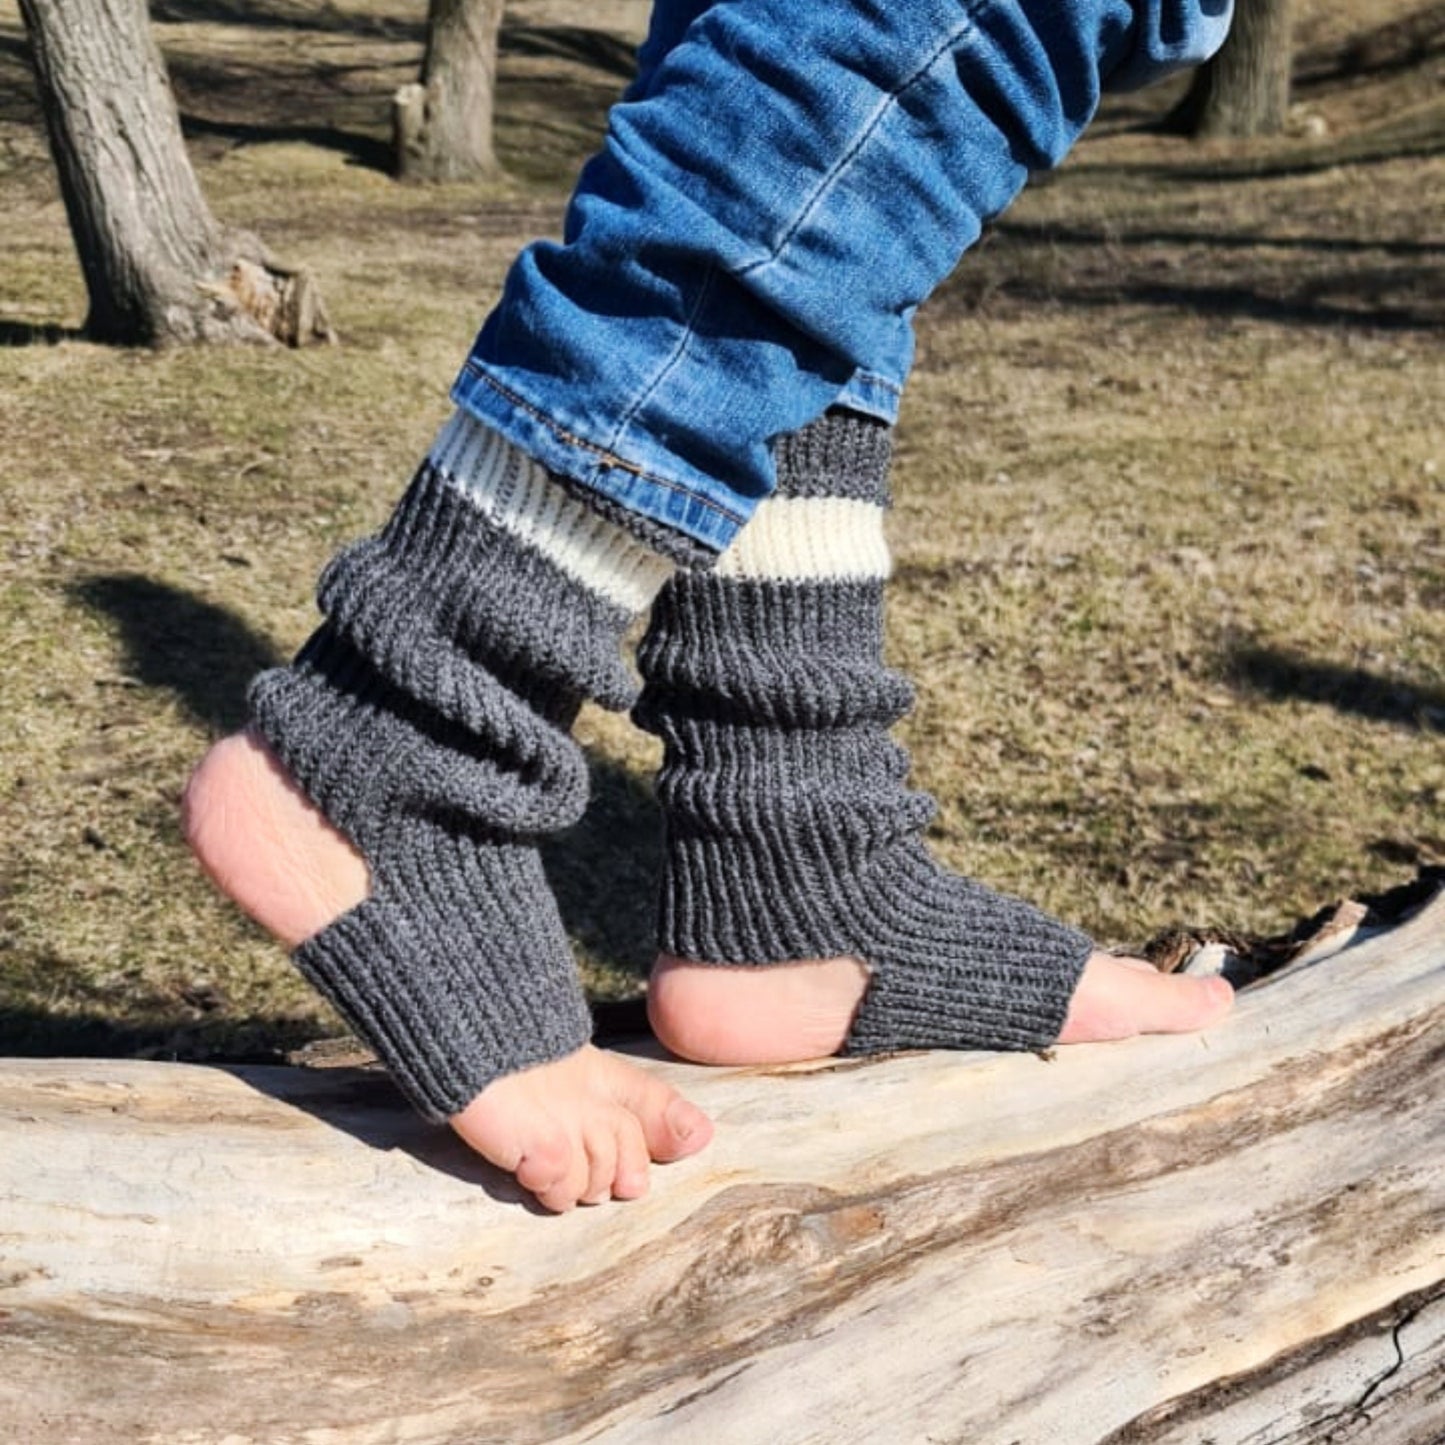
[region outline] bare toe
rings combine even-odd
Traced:
[[[617,1099],[639,1122],[649,1157],[659,1162],[673,1161],[698,1152],[712,1139],[713,1125],[706,1115],[664,1082],[609,1055],[609,1060],[621,1066],[613,1081]]]
[[[624,1112],[619,1122],[617,1141],[617,1167],[612,1189],[613,1197],[620,1200],[640,1198],[648,1192],[648,1175],[649,1151],[642,1129],[634,1115]]]
[[[1161,974],[1150,967],[1097,952],[1089,960],[1071,1000],[1060,1043],[1092,1042],[1124,1038],[1143,1033],[1176,1033],[1200,1030],[1221,1020],[1233,1004],[1233,990],[1224,979]]]
[[[630,1063],[588,1045],[568,1056],[495,1080],[466,1109],[451,1118],[453,1128],[478,1153],[509,1172],[547,1208],[561,1213],[581,1202],[597,1203],[610,1197],[635,1198],[648,1192],[648,1162],[678,1159],[705,1147],[713,1131],[706,1116],[665,1084]]]
[[[616,1114],[601,1114],[587,1129],[583,1137],[589,1174],[579,1201],[586,1204],[600,1204],[611,1198],[617,1170],[618,1148],[618,1120]]]
[[[553,1212],[566,1212],[577,1204],[586,1186],[587,1178],[587,1162],[585,1153],[578,1142],[568,1137],[566,1130],[553,1126],[536,1131],[528,1141],[524,1152],[515,1169],[515,1176],[519,1184],[534,1194],[542,1205]]]

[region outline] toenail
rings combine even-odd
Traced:
[[[683,1140],[690,1138],[696,1131],[699,1117],[697,1109],[679,1097],[671,1103],[665,1113],[665,1118],[670,1128],[677,1137]]]

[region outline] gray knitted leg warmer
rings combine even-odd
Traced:
[[[535,842],[579,817],[588,795],[585,761],[568,733],[584,695],[621,710],[636,692],[617,650],[621,634],[671,571],[671,565],[558,487],[540,467],[460,415],[449,424],[383,532],[342,551],[323,575],[318,598],[327,619],[289,667],[261,674],[250,692],[254,725],[313,803],[359,849],[370,867],[371,896],[296,950],[297,965],[380,1055],[416,1107],[437,1120],[460,1111],[497,1076],[569,1054],[589,1039],[590,1019]]]
[[[633,718],[666,744],[657,787],[668,827],[659,927],[662,950],[689,960],[743,965],[853,954],[869,966],[870,982],[845,1047],[851,1054],[920,1047],[1036,1048],[1055,1040],[1092,942],[1030,906],[943,870],[921,842],[935,807],[928,796],[906,789],[907,754],[886,734],[913,703],[909,683],[882,664],[888,433],[881,423],[839,411],[781,442],[778,455],[779,485],[711,573],[679,573],[661,590],[638,656],[645,684]]]

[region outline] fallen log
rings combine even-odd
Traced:
[[[1435,1444],[1445,1439],[1444,893],[1397,926],[1373,935],[1355,917],[1243,994],[1229,1022],[1205,1035],[1059,1050],[1047,1056],[919,1055],[791,1069],[704,1071],[660,1062],[719,1122],[705,1155],[658,1172],[648,1200],[547,1217],[447,1136],[412,1119],[381,1076],[359,1069],[212,1068],[123,1061],[0,1061],[0,1419],[17,1442],[94,1442],[581,1442],[966,1442],[970,1445]]]

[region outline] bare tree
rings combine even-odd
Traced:
[[[256,236],[219,225],[206,203],[184,147],[175,100],[149,25],[145,0],[20,0],[53,156],[89,296],[86,332],[97,339],[122,344],[162,344],[228,340],[284,340],[291,344],[334,339],[322,305],[306,273],[275,263]]]
[[[1222,137],[1251,137],[1278,134],[1284,127],[1289,106],[1292,51],[1291,0],[1237,0],[1231,32],[1218,54],[1198,71],[1188,92],[1165,123],[1170,129],[1202,139]]]
[[[393,115],[397,174],[407,180],[440,181],[474,179],[495,173],[497,165],[493,143],[493,117],[498,37],[504,0],[429,0],[426,47],[420,81],[401,87],[394,96]]]

